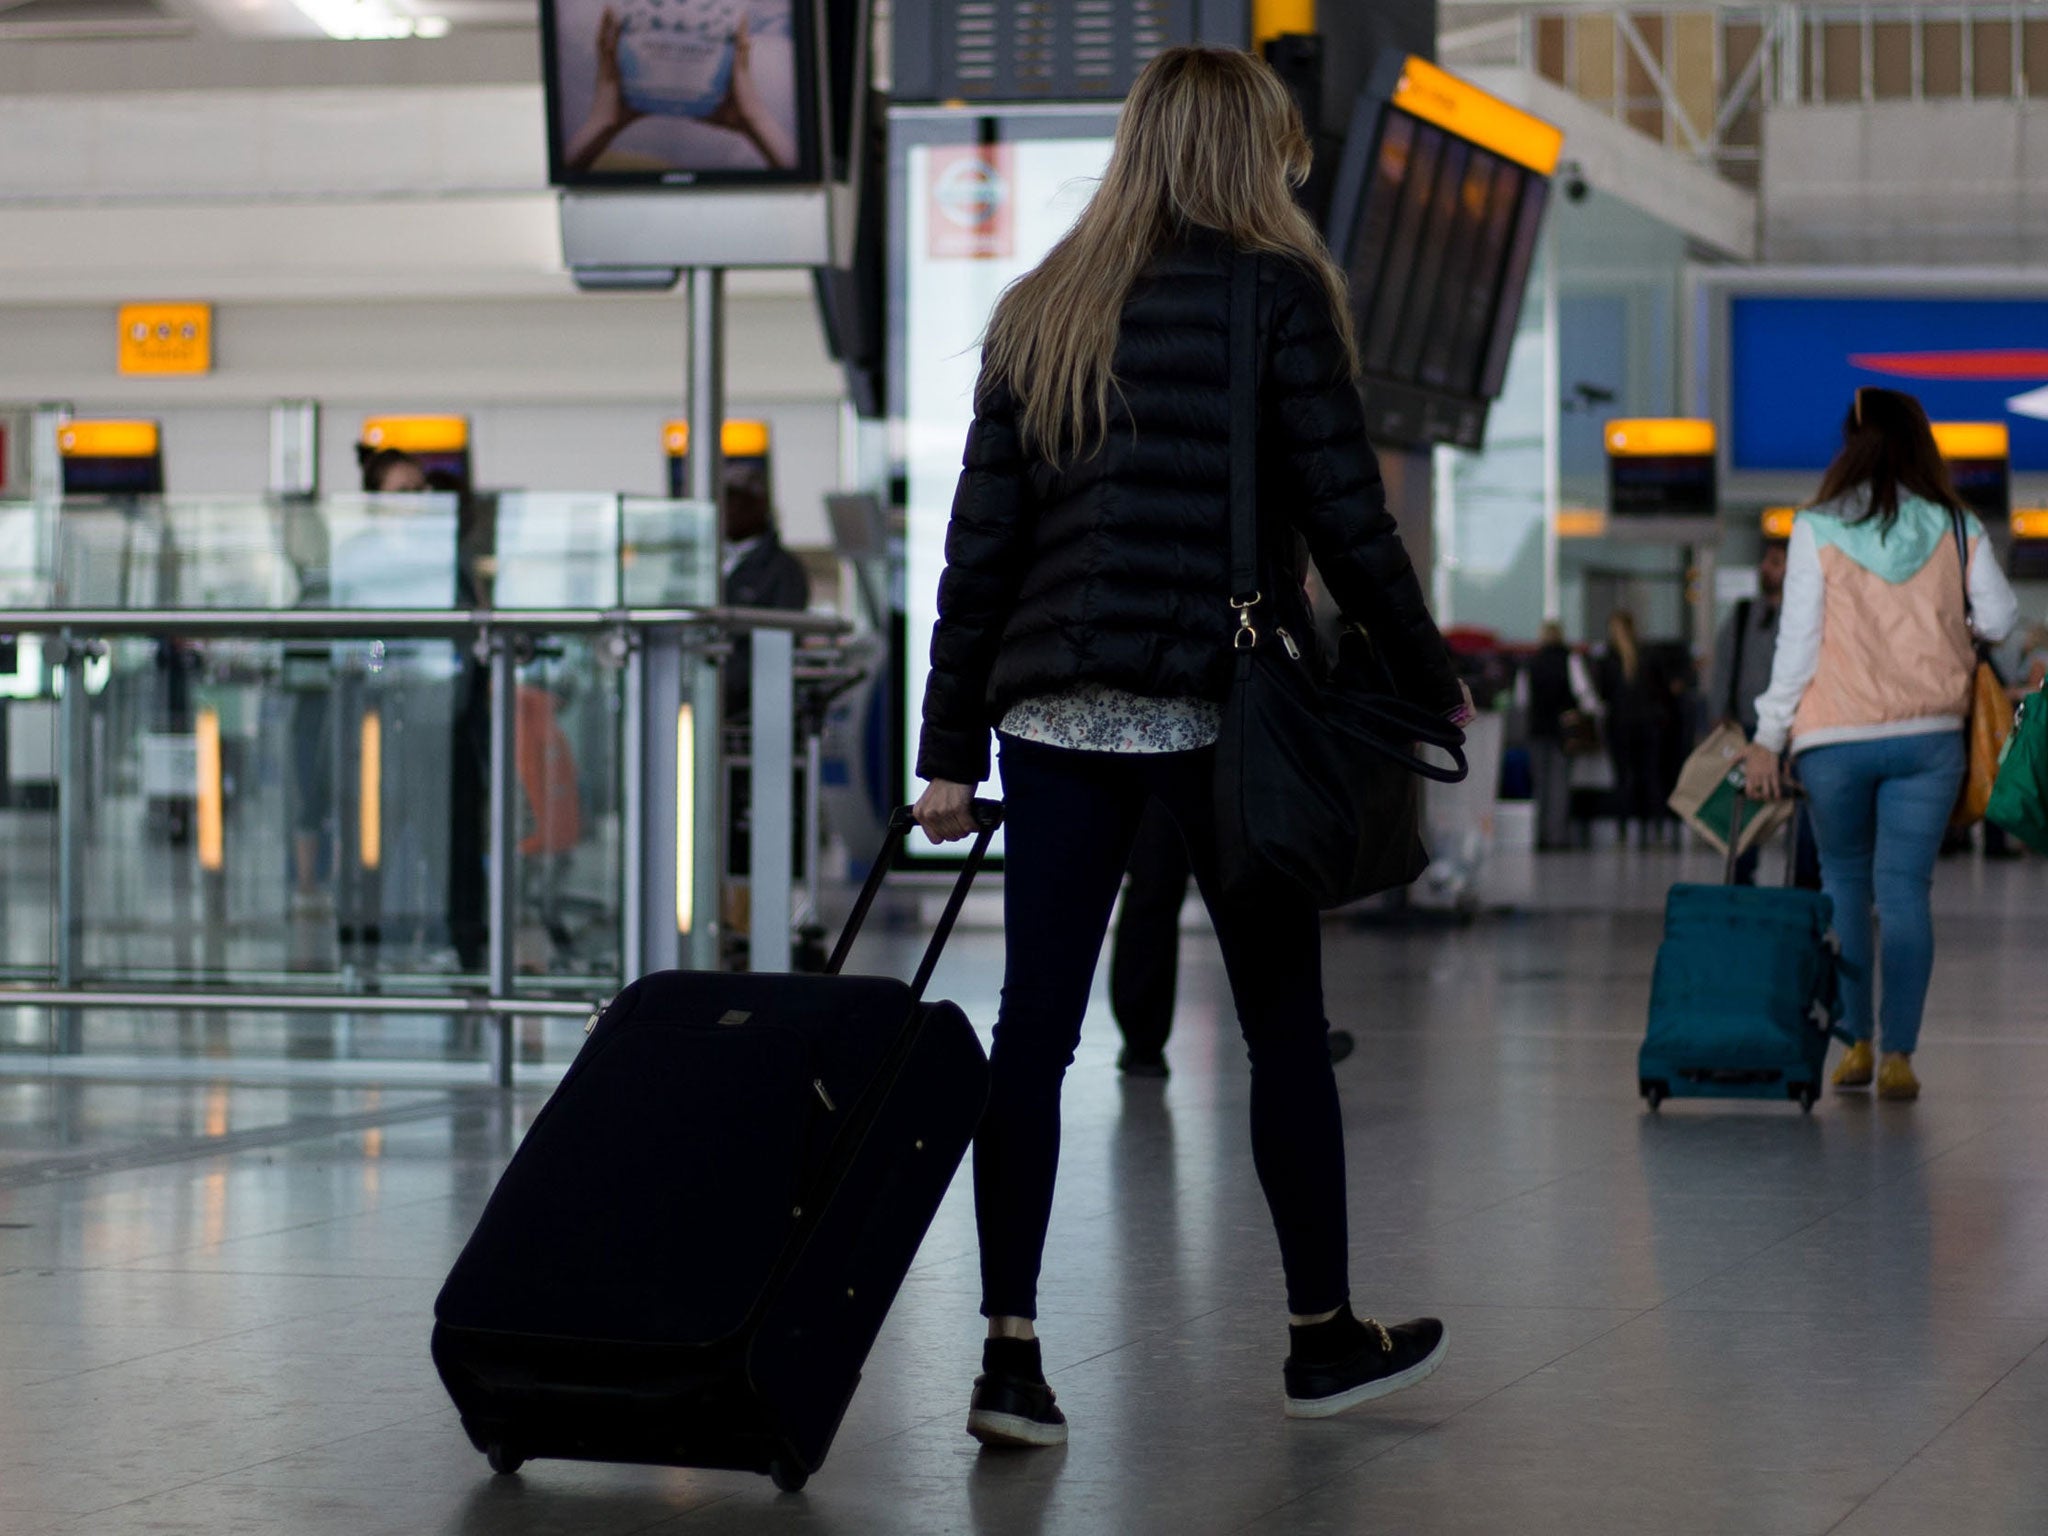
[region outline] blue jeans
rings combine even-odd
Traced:
[[[1824,889],[1834,904],[1834,922],[1842,946],[1844,1026],[1857,1040],[1871,1039],[1879,1016],[1874,995],[1881,974],[1882,1048],[1910,1054],[1915,1049],[1934,960],[1930,894],[1934,867],[1968,761],[1960,731],[1815,747],[1798,755],[1798,774],[1807,791],[1820,853]],[[1882,924],[1881,973],[1876,961],[1873,910]]]

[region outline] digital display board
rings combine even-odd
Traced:
[[[1477,448],[1483,437],[1487,403],[1500,393],[1562,141],[1558,131],[1418,59],[1389,57],[1357,105],[1337,175],[1328,236],[1350,279],[1371,429],[1378,438],[1414,447],[1443,442]]]
[[[2005,522],[2011,509],[2010,433],[2002,422],[1963,422],[1935,421],[1931,426],[1960,498],[1987,523]]]
[[[2008,574],[2014,580],[2048,580],[2048,508],[2026,508],[2012,511],[2009,522],[2012,540],[2008,562]]]
[[[551,179],[558,185],[677,185],[817,181],[819,177],[819,0],[541,0]]]
[[[1609,511],[1618,521],[1646,518],[1715,518],[1719,507],[1716,459],[1716,434],[1712,422],[1689,419],[1620,420],[1609,423],[1605,435],[1609,473]]]
[[[2003,422],[2010,434],[2010,468],[2020,473],[2048,473],[2048,294],[1961,294],[1749,292],[1733,287],[1726,301],[1724,382],[1729,468],[1736,473],[1821,473],[1840,448],[1842,421],[1857,387],[1878,386],[1914,394],[1933,420]]]

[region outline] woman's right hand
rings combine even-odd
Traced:
[[[933,842],[941,844],[960,840],[974,835],[977,829],[973,814],[973,786],[942,780],[932,780],[911,810],[913,818]]]
[[[1784,779],[1779,754],[1753,741],[1746,749],[1742,761],[1744,780],[1744,792],[1749,799],[1774,801],[1783,797]]]

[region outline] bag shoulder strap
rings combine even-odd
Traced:
[[[1970,565],[1970,553],[1965,516],[1961,511],[1951,508],[1950,513],[1953,534],[1957,550],[1963,589],[1966,623],[1970,628],[1971,643],[1977,642],[1973,624],[1974,608],[1970,593],[1969,569]]]
[[[1257,257],[1239,250],[1233,254],[1230,276],[1229,392],[1230,411],[1228,500],[1230,508],[1231,604],[1248,608],[1259,598],[1256,508],[1257,486],[1256,449],[1257,427]]]
[[[1738,601],[1734,616],[1735,625],[1734,644],[1726,690],[1724,717],[1731,719],[1740,719],[1739,696],[1748,640],[1748,630],[1753,610],[1752,599],[1745,598]]]

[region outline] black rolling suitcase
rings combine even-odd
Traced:
[[[438,1299],[431,1353],[471,1440],[503,1474],[538,1456],[764,1471],[792,1491],[822,1464],[888,1309],[971,1139],[986,1100],[988,1064],[974,1030],[958,1006],[921,997],[1000,819],[1000,806],[977,801],[978,836],[913,982],[837,974],[911,822],[900,810],[824,976],[660,972],[629,985],[595,1018],[585,1045],[513,1157]]]

